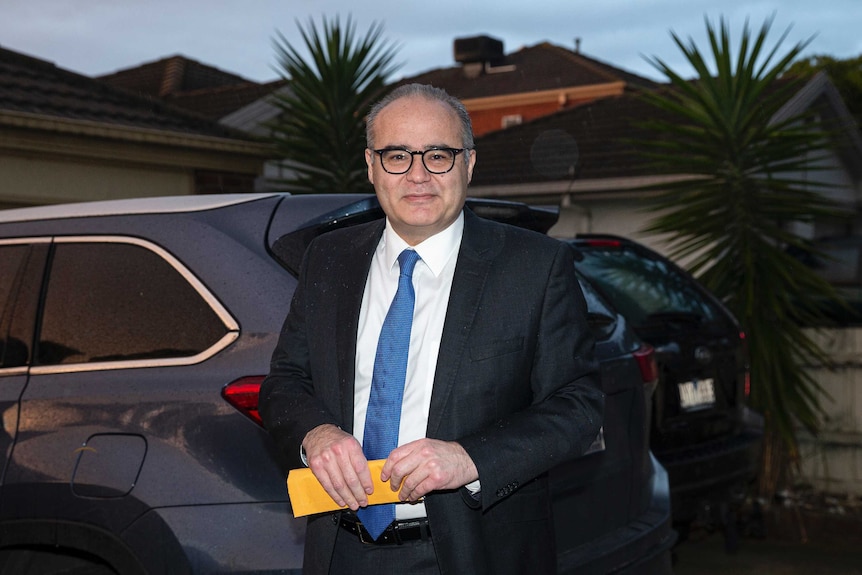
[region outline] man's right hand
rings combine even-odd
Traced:
[[[354,511],[369,504],[367,496],[373,492],[373,485],[367,461],[360,444],[355,437],[330,424],[325,424],[312,429],[306,436],[302,444],[311,470],[326,491],[339,506],[346,506]]]

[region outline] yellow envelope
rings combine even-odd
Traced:
[[[309,468],[289,470],[287,485],[294,516],[298,517],[347,508],[338,506],[335,502],[326,492]],[[382,482],[379,477],[385,460],[371,460],[369,466],[374,487],[374,492],[368,496],[369,505],[399,502],[398,492],[391,489],[389,482]]]

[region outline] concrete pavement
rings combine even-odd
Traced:
[[[777,537],[760,539],[746,537],[741,540],[738,550],[733,554],[726,553],[722,534],[718,531],[695,530],[691,532],[688,540],[678,545],[675,550],[674,575],[862,575],[862,539],[852,544],[846,541],[830,542],[818,538],[804,543]]]

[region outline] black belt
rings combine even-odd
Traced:
[[[409,541],[430,539],[431,535],[429,523],[427,518],[422,518],[407,520],[395,521],[386,528],[376,540],[373,539],[361,522],[354,514],[342,513],[339,524],[341,528],[356,536],[363,544],[378,545],[399,545]]]

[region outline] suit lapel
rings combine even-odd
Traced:
[[[344,247],[348,257],[343,258],[345,264],[339,277],[330,278],[337,292],[336,342],[341,411],[341,416],[345,431],[353,432],[355,370],[355,357],[357,338],[358,322],[364,289],[372,258],[384,227],[382,220],[357,229],[357,234],[351,237],[351,244]]]
[[[498,237],[498,231],[465,208],[465,225],[452,285],[436,367],[428,422],[427,437],[436,437],[456,380],[459,367],[467,351],[466,346],[476,311],[482,298],[485,282],[493,260],[502,245],[502,239]]]

